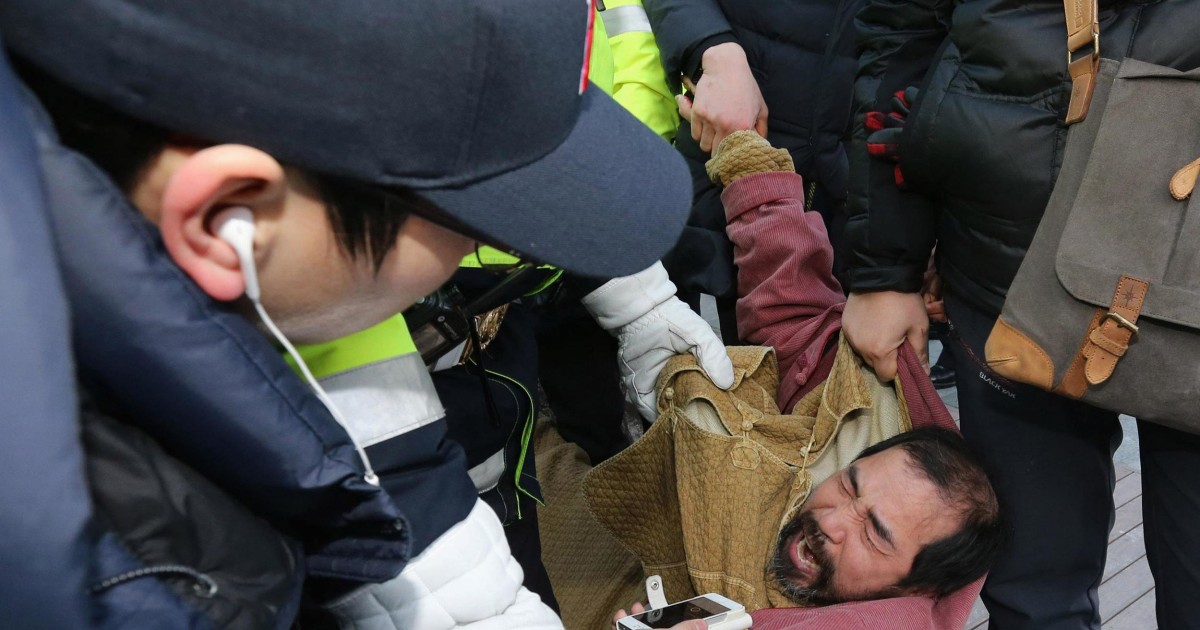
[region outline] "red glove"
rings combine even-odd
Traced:
[[[866,114],[865,127],[868,132],[867,143],[868,152],[871,156],[896,163],[894,170],[894,178],[897,186],[903,188],[906,181],[899,165],[899,149],[900,137],[911,109],[911,104],[916,100],[919,89],[915,87],[910,87],[905,90],[896,92],[890,101],[891,112],[870,111]]]

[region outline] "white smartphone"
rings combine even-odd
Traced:
[[[668,628],[687,620],[702,619],[706,621],[710,630],[743,630],[751,627],[752,620],[741,604],[715,593],[710,593],[663,607],[624,617],[617,621],[619,630],[647,630]]]

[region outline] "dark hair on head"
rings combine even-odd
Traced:
[[[129,116],[75,90],[19,58],[13,58],[13,65],[21,79],[35,93],[54,124],[62,144],[89,158],[124,191],[129,192],[152,161],[168,143],[181,141],[181,136],[153,124]],[[396,235],[410,214],[419,210],[428,214],[437,210],[410,190],[393,188],[386,192],[348,179],[305,171],[305,177],[321,196],[326,206],[327,218],[344,252],[353,257],[368,257],[377,270],[395,243]],[[206,142],[191,140],[202,147]]]
[[[1000,513],[998,500],[984,470],[957,433],[941,428],[923,428],[899,434],[865,449],[856,459],[860,459],[894,447],[902,448],[908,455],[911,466],[935,485],[944,501],[961,515],[962,525],[956,533],[927,545],[916,555],[910,572],[896,587],[902,590],[927,593],[940,597],[962,588],[984,575],[995,562],[1007,539],[1007,530]]]
[[[410,214],[426,216],[440,213],[431,203],[417,196],[410,188],[390,188],[386,191],[344,178],[320,174],[308,174],[308,178],[325,202],[327,218],[343,250],[353,257],[368,257],[376,270],[380,269],[386,256],[395,245],[397,235]]]

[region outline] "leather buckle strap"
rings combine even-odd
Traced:
[[[1110,378],[1118,362],[1127,352],[1130,342],[1139,331],[1136,323],[1148,291],[1148,283],[1137,278],[1122,276],[1119,281],[1108,312],[1099,319],[1097,326],[1090,331],[1081,351],[1085,366],[1084,372],[1088,385],[1099,385]]]
[[[1127,329],[1132,332],[1133,336],[1136,336],[1139,332],[1138,326],[1120,314],[1113,311],[1110,311],[1106,313],[1105,317],[1114,321],[1120,326]]]
[[[1064,0],[1067,29],[1067,61],[1069,73],[1072,80],[1072,90],[1065,121],[1068,125],[1080,122],[1086,118],[1090,106],[1099,67],[1100,49],[1100,35],[1098,19],[1097,0]],[[1075,54],[1090,45],[1092,48],[1090,56],[1075,58]]]
[[[1064,8],[1068,33],[1068,48],[1071,52],[1075,52],[1092,42],[1094,37],[1099,32],[1098,21],[1098,8],[1096,0],[1064,0]]]
[[[1096,24],[1096,30],[1091,31],[1091,37],[1090,41],[1092,48],[1090,55],[1090,61],[1097,64],[1100,57],[1100,35],[1098,29],[1098,24]],[[1069,39],[1067,55],[1067,63],[1069,67],[1076,62],[1075,53],[1087,46],[1088,40],[1082,45],[1075,47],[1070,42],[1070,35]]]

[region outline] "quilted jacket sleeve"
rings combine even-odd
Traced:
[[[731,28],[717,0],[644,0],[644,5],[661,53],[665,70],[673,88],[678,88],[680,74],[692,76],[700,65],[701,58],[704,51],[717,44],[736,41]]]
[[[934,243],[936,212],[927,197],[898,189],[893,173],[894,164],[870,158],[866,150],[865,112],[886,109],[892,94],[909,86],[920,84],[946,37],[953,0],[871,0],[856,18],[859,52],[859,68],[854,88],[854,119],[850,149],[851,177],[848,205],[849,217],[844,236],[844,243],[850,289],[854,291],[892,290],[908,292],[919,292],[923,272]]]
[[[778,400],[781,409],[788,410],[809,390],[804,385],[824,380],[829,369],[825,351],[840,329],[844,295],[832,272],[832,250],[821,216],[814,212],[805,213],[803,179],[795,173],[770,172],[744,176],[732,182],[721,195],[727,218],[727,232],[734,246],[734,261],[738,269],[738,298],[736,309],[739,336],[749,343],[775,347],[781,376]]]

